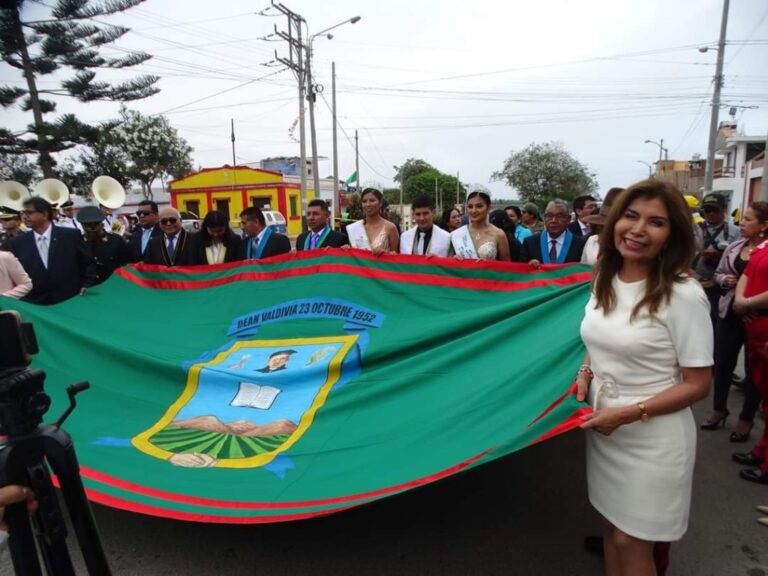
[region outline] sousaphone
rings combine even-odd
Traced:
[[[99,204],[111,209],[116,209],[120,207],[124,204],[126,196],[125,188],[115,179],[106,175],[102,175],[94,179],[91,189],[95,199]]]
[[[18,212],[22,210],[24,200],[30,197],[30,191],[22,184],[15,181],[4,181],[0,183],[0,207],[5,207]]]
[[[60,180],[52,178],[46,178],[48,179],[41,180],[34,189],[33,195],[43,198],[56,208],[69,199],[69,190],[65,183]]]

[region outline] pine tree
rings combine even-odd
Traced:
[[[55,163],[52,154],[98,138],[98,128],[81,122],[74,114],[63,114],[51,122],[44,117],[56,111],[57,104],[51,97],[71,97],[81,102],[104,100],[124,102],[148,97],[160,91],[155,85],[160,77],[144,75],[117,84],[96,80],[97,70],[127,68],[146,62],[152,56],[142,52],[128,52],[120,58],[107,58],[99,55],[99,48],[115,41],[128,32],[128,28],[104,23],[98,18],[122,12],[139,4],[145,0],[58,0],[51,9],[50,20],[24,21],[21,15],[24,0],[4,0],[0,15],[0,55],[3,61],[20,72],[26,83],[26,88],[0,85],[0,105],[7,108],[19,102],[23,111],[32,113],[34,120],[24,133],[13,133],[5,128],[0,128],[0,153],[21,154],[36,153],[44,177],[53,177]],[[74,74],[55,89],[38,89],[37,78],[70,69]]]

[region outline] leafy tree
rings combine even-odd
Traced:
[[[436,169],[426,161],[420,159],[410,158],[401,166],[394,166],[396,173],[393,181],[400,183],[406,182],[410,178],[422,172]]]
[[[38,168],[25,156],[0,153],[0,180],[11,180],[16,181],[28,187],[30,187],[33,180],[38,179]]]
[[[592,193],[597,189],[597,182],[593,173],[567,151],[560,143],[552,142],[540,144],[533,143],[520,152],[512,152],[505,162],[502,170],[493,173],[492,180],[505,182],[511,187],[517,190],[521,199],[542,206],[553,199],[560,198],[570,201],[581,195]]]
[[[101,127],[100,136],[94,144],[82,147],[77,156],[64,162],[59,172],[59,178],[66,183],[72,192],[85,196],[89,196],[92,182],[97,176],[106,175],[116,179],[128,192],[131,180],[129,165],[130,159],[126,152],[118,145],[113,136],[114,125],[108,124]]]
[[[438,191],[443,201],[443,204],[454,204],[456,196],[457,180],[455,176],[445,174],[436,169],[429,170],[420,172],[410,177],[404,182],[403,187],[405,201],[409,203],[417,196],[423,194],[427,195],[437,204],[437,197]],[[463,184],[459,183],[459,201],[462,202],[466,196],[466,190]]]
[[[129,101],[148,97],[160,91],[155,85],[159,77],[144,74],[126,82],[114,84],[96,80],[97,70],[128,68],[147,61],[152,56],[142,52],[129,52],[118,58],[107,58],[99,54],[100,48],[113,42],[128,32],[128,28],[102,23],[98,18],[122,12],[139,4],[145,0],[58,0],[51,8],[49,19],[33,21],[22,19],[21,13],[25,0],[5,0],[0,11],[0,55],[5,63],[19,71],[27,87],[0,86],[0,105],[7,108],[21,100],[20,109],[33,114],[33,121],[23,133],[14,133],[4,128],[0,129],[0,151],[15,154],[37,153],[44,177],[53,177],[55,162],[51,154],[94,140],[98,135],[97,129],[82,122],[73,114],[65,114],[50,122],[43,117],[56,111],[57,104],[51,97],[71,97],[83,102],[102,100]],[[58,88],[44,89],[38,88],[38,77],[49,75],[62,79]],[[74,74],[67,78],[64,70],[69,70]]]
[[[121,110],[121,119],[119,125],[113,132],[115,146],[123,150],[130,160],[128,175],[142,183],[142,190],[146,198],[152,198],[151,186],[157,178],[163,179],[168,176],[178,178],[192,171],[191,153],[193,150],[171,125],[165,116],[145,116],[136,111],[128,110],[124,106]]]

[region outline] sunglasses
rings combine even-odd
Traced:
[[[722,209],[718,207],[714,207],[708,206],[703,208],[703,212],[708,213],[718,212]]]
[[[136,215],[140,217],[143,216],[147,216],[153,214],[153,212],[149,211],[138,211],[137,210]]]
[[[97,229],[102,227],[103,226],[101,222],[91,222],[87,223],[83,223],[82,225],[84,229]]]
[[[170,217],[172,218],[164,218],[160,219],[160,224],[165,225],[172,224],[170,225],[175,225],[178,221],[178,219],[174,217]]]

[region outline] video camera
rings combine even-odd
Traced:
[[[56,475],[89,574],[109,575],[110,571],[79,473],[79,468],[72,439],[60,426],[76,407],[75,395],[89,387],[88,381],[68,386],[69,406],[54,424],[41,426],[43,417],[50,407],[51,399],[44,391],[45,371],[29,369],[33,355],[39,352],[32,324],[24,322],[16,311],[0,311],[0,407],[0,434],[6,436],[0,443],[0,486],[18,484],[30,487],[38,502],[38,509],[30,518],[23,503],[8,505],[5,520],[9,527],[9,545],[15,571],[18,576],[42,576],[40,556],[49,575],[75,575],[67,544],[67,528],[52,481],[52,473]]]

